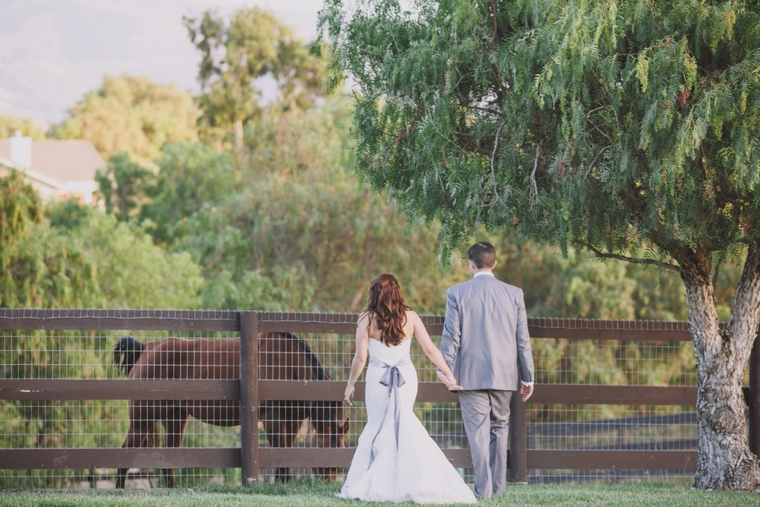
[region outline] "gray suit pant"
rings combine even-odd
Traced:
[[[480,390],[476,391],[463,391],[459,393],[459,398],[463,421],[471,451],[475,477],[474,495],[485,500],[495,494],[503,494],[505,489],[507,474],[508,425],[510,410],[510,403],[513,391],[493,390]]]

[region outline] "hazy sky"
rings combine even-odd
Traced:
[[[303,39],[310,40],[316,36],[316,16],[323,0],[0,0],[0,114],[32,119],[44,128],[65,118],[68,110],[88,92],[100,87],[104,75],[144,75],[157,82],[174,82],[184,89],[197,91],[196,76],[200,55],[190,42],[182,22],[182,15],[199,14],[208,9],[217,8],[221,14],[229,14],[243,7],[261,6],[274,12],[285,23],[292,26]]]

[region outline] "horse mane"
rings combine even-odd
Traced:
[[[294,344],[304,356],[306,356],[308,363],[315,375],[316,380],[331,380],[331,377],[329,373],[320,362],[309,346],[306,341],[293,334],[288,332],[280,333]]]
[[[342,420],[343,414],[343,407],[342,402],[336,401],[315,401],[310,403],[309,418],[312,424],[317,427],[329,424],[333,427],[336,420]],[[280,333],[293,343],[296,347],[307,359],[312,370],[315,374],[316,380],[331,380],[331,376],[318,359],[309,346],[306,341],[291,333],[287,332]]]
[[[133,336],[128,334],[122,337],[117,343],[113,351],[114,361],[118,370],[123,372],[128,376],[135,364],[139,359],[146,346],[146,345],[136,340]]]

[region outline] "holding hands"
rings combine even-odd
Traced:
[[[457,380],[451,375],[447,375],[440,371],[437,371],[437,375],[440,380],[445,384],[448,390],[454,392],[463,390],[463,388],[457,384]]]

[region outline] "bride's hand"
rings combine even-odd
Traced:
[[[351,400],[353,397],[355,391],[355,387],[350,385],[346,387],[344,394],[344,402],[345,402],[350,406],[352,405]]]
[[[463,387],[459,386],[456,379],[452,374],[451,376],[447,376],[448,384],[447,383],[447,388],[451,391],[462,391]]]
[[[456,379],[452,376],[448,376],[443,373],[439,371],[437,374],[438,378],[446,385],[447,389],[452,390],[461,390],[461,388],[457,389],[458,388]]]

